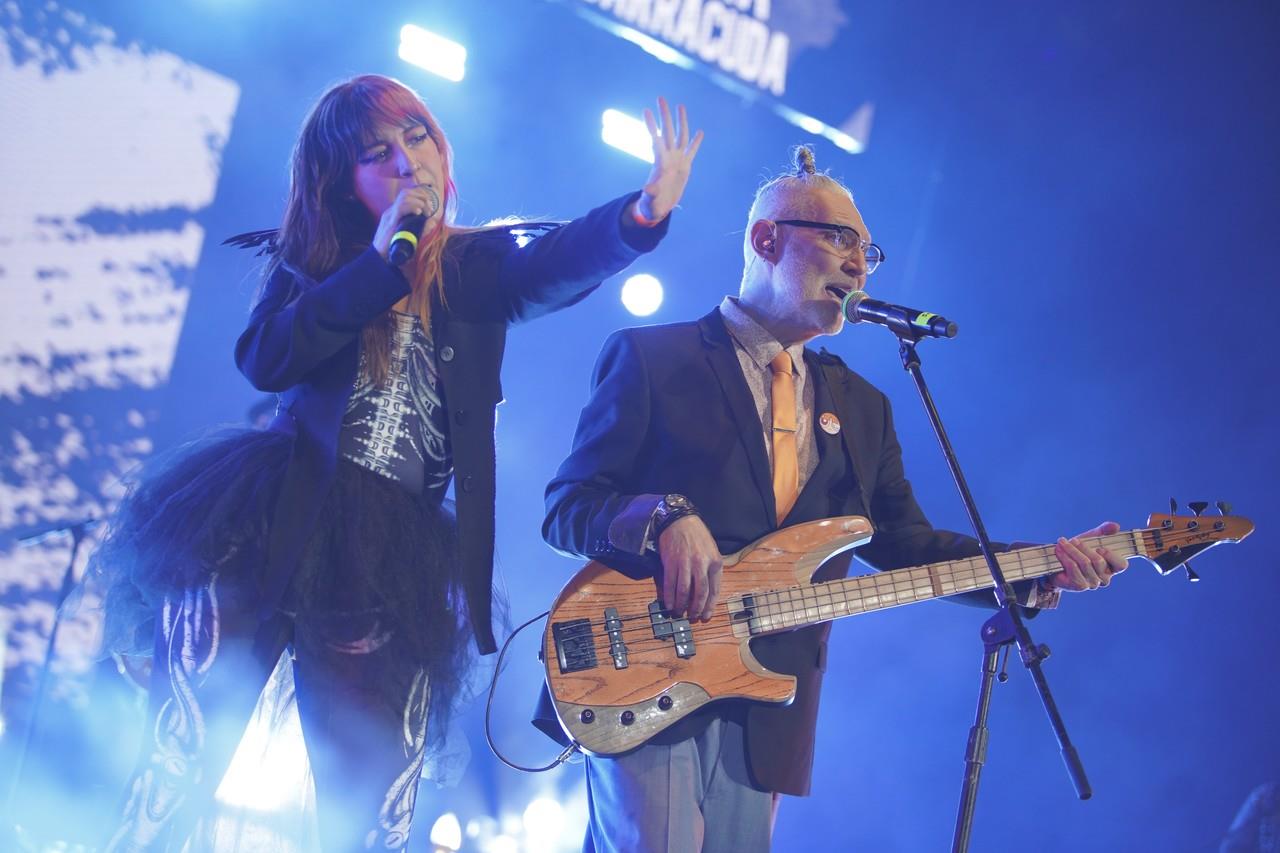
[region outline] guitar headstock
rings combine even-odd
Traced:
[[[1236,543],[1248,536],[1254,529],[1253,523],[1245,518],[1228,515],[1231,510],[1230,505],[1222,501],[1216,502],[1220,515],[1204,515],[1208,502],[1189,502],[1193,515],[1177,515],[1176,502],[1171,501],[1171,514],[1153,514],[1148,518],[1146,530],[1141,533],[1147,556],[1162,574],[1167,574],[1203,551],[1222,543]],[[1199,580],[1188,565],[1187,572],[1190,580]]]

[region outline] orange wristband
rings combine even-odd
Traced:
[[[637,225],[647,228],[652,228],[660,223],[662,219],[650,220],[640,212],[638,203],[633,207],[632,214],[632,218]]]

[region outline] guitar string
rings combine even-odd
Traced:
[[[874,596],[863,595],[856,589],[844,595],[846,601],[856,598],[859,602],[922,585],[908,577],[908,573],[927,567],[916,566],[882,572],[865,574],[824,583],[794,586],[752,593],[759,611],[762,603],[770,606],[795,605],[797,596],[803,605],[806,594],[811,598],[824,593],[832,599],[837,584],[862,584],[876,587]],[[980,556],[952,561],[953,568],[936,570],[941,584],[977,583],[980,578],[989,579],[984,561]],[[1017,559],[1017,570],[1024,573],[1018,580],[1050,573],[1036,570],[1055,564],[1051,554],[1035,558],[1026,552],[1034,549],[1023,549],[1019,551],[1001,552]],[[651,615],[647,613],[633,616],[620,616],[618,632],[623,634],[652,631]],[[561,639],[575,639],[587,634],[595,636],[594,628],[603,630],[602,638],[608,640],[607,624],[603,621],[576,625],[560,634]],[[1086,545],[1109,543],[1108,547],[1118,547],[1118,543],[1109,540],[1123,540],[1126,544],[1132,542],[1132,532],[1115,533],[1105,537],[1090,537]],[[993,587],[989,582],[967,590],[957,589],[947,595]],[[769,615],[787,616],[802,611],[793,608]],[[635,628],[621,624],[627,622],[643,622]],[[660,614],[669,617],[671,612],[664,610]],[[1191,534],[1196,531],[1172,531]],[[1142,556],[1135,551],[1129,556]],[[935,597],[931,591],[925,598]],[[722,602],[719,606],[727,606],[729,602]]]
[[[867,611],[860,606],[868,602],[923,590],[923,596],[912,595],[891,605],[872,607],[872,611],[937,597],[928,578],[908,578],[907,574],[925,566],[861,575],[830,582],[753,593],[756,615],[752,620],[771,619],[770,631],[800,626],[786,622],[799,614],[808,622],[819,622]],[[936,570],[941,585],[979,584],[969,589],[958,589],[945,595],[993,588],[983,558],[975,557],[952,561],[949,568]],[[1204,532],[1198,529],[1149,528],[1085,539],[1086,546],[1105,544],[1109,547],[1132,543],[1134,534],[1159,532],[1169,541],[1194,538]],[[627,648],[640,648],[650,643],[670,647],[672,639],[652,637],[651,615],[619,616],[619,623],[643,621],[642,625],[618,627],[621,635],[643,633],[642,638],[626,640]],[[1025,553],[1033,548],[1001,553],[1016,559],[1019,580],[1051,573],[1038,570],[1057,564],[1052,553],[1034,557]],[[561,634],[560,639],[580,639],[586,636],[602,640],[607,650],[610,638],[605,622],[576,625]],[[731,625],[705,630],[698,636],[696,622],[691,628],[694,640],[706,642],[724,638],[738,639]],[[842,582],[854,588],[837,592],[835,585]],[[860,583],[875,589],[871,594],[855,585]],[[830,616],[822,617],[823,607],[828,609]],[[715,608],[728,607],[729,602],[722,602]],[[1130,556],[1143,556],[1136,549]],[[597,626],[603,633],[594,632]]]
[[[860,581],[878,586],[910,584],[906,579],[907,573],[926,568],[926,566],[914,566],[880,572],[874,572],[815,584],[797,585],[751,593],[756,599],[808,591],[812,594],[816,590],[831,588],[836,584]],[[941,565],[959,565],[960,568],[938,569],[939,580],[945,582],[965,575],[971,582],[980,577],[987,577],[985,561],[980,555],[969,558],[962,558]],[[651,614],[646,613],[629,616],[619,616],[617,620],[623,633],[639,630],[648,630],[651,626]],[[575,624],[572,629],[564,631],[560,636],[573,638],[597,628],[608,633],[608,624],[603,620],[597,621]],[[1090,537],[1086,545],[1096,545],[1106,543],[1113,539],[1124,540],[1125,545],[1132,541],[1131,531],[1102,537]],[[1025,570],[1026,564],[1032,557],[1024,552],[1038,549],[1002,552],[1001,556],[1016,557],[1019,570]],[[644,622],[637,628],[621,626],[623,622]],[[674,614],[664,609],[655,614],[669,617]],[[1117,547],[1121,543],[1111,542],[1106,547]],[[1044,565],[1052,565],[1046,554]],[[1036,575],[1028,574],[1017,579],[1025,579]],[[1136,550],[1131,556],[1141,556]]]

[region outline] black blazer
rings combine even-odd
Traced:
[[[696,322],[622,330],[608,339],[596,365],[591,396],[583,410],[570,454],[547,489],[543,536],[556,550],[602,561],[633,576],[654,575],[661,567],[655,554],[640,556],[618,551],[609,540],[609,527],[635,495],[681,493],[693,500],[723,553],[732,553],[777,528],[770,469],[759,419],[729,334],[717,309]],[[834,411],[843,426],[837,440],[814,428],[824,458],[787,519],[787,524],[840,515],[867,515],[877,528],[872,542],[858,550],[857,556],[883,571],[980,553],[973,538],[932,528],[917,503],[905,475],[887,397],[832,354],[805,350],[819,411]],[[755,639],[752,648],[764,666],[798,676],[796,701],[782,708],[753,703],[745,711],[750,765],[757,784],[768,790],[800,795],[808,794],[818,701],[830,624]],[[656,740],[666,742],[695,734],[710,716],[684,720]],[[837,557],[822,568],[822,580],[845,575],[851,561]],[[973,603],[995,605],[988,591],[975,597]]]
[[[461,555],[468,608],[479,650],[486,654],[496,650],[491,623],[491,603],[495,486],[494,409],[501,400],[500,369],[508,325],[572,305],[659,242],[669,223],[645,230],[623,222],[622,212],[638,194],[632,192],[519,247],[507,230],[484,231],[452,237],[446,247],[443,282],[447,308],[436,305],[432,315],[432,336],[449,417]],[[403,274],[370,248],[319,283],[302,281],[284,269],[275,270],[235,347],[237,365],[256,388],[281,394],[280,412],[271,427],[295,436],[292,455],[275,508],[270,534],[262,603],[264,615],[275,609],[293,574],[298,558],[334,478],[339,427],[358,374],[360,331],[411,291]]]

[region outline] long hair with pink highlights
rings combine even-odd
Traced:
[[[402,268],[413,287],[408,305],[428,329],[434,294],[444,303],[442,276],[445,243],[452,234],[466,230],[453,225],[457,206],[456,189],[452,179],[453,152],[440,126],[421,98],[402,82],[380,75],[361,75],[329,87],[306,116],[292,154],[289,192],[279,237],[279,248],[265,270],[267,278],[284,261],[318,282],[369,246],[378,223],[354,194],[354,172],[358,156],[374,138],[378,125],[424,126],[440,152],[442,168],[442,210],[420,242],[416,257]],[[389,315],[366,326],[361,335],[364,368],[368,376],[382,382],[387,374],[391,332]]]

